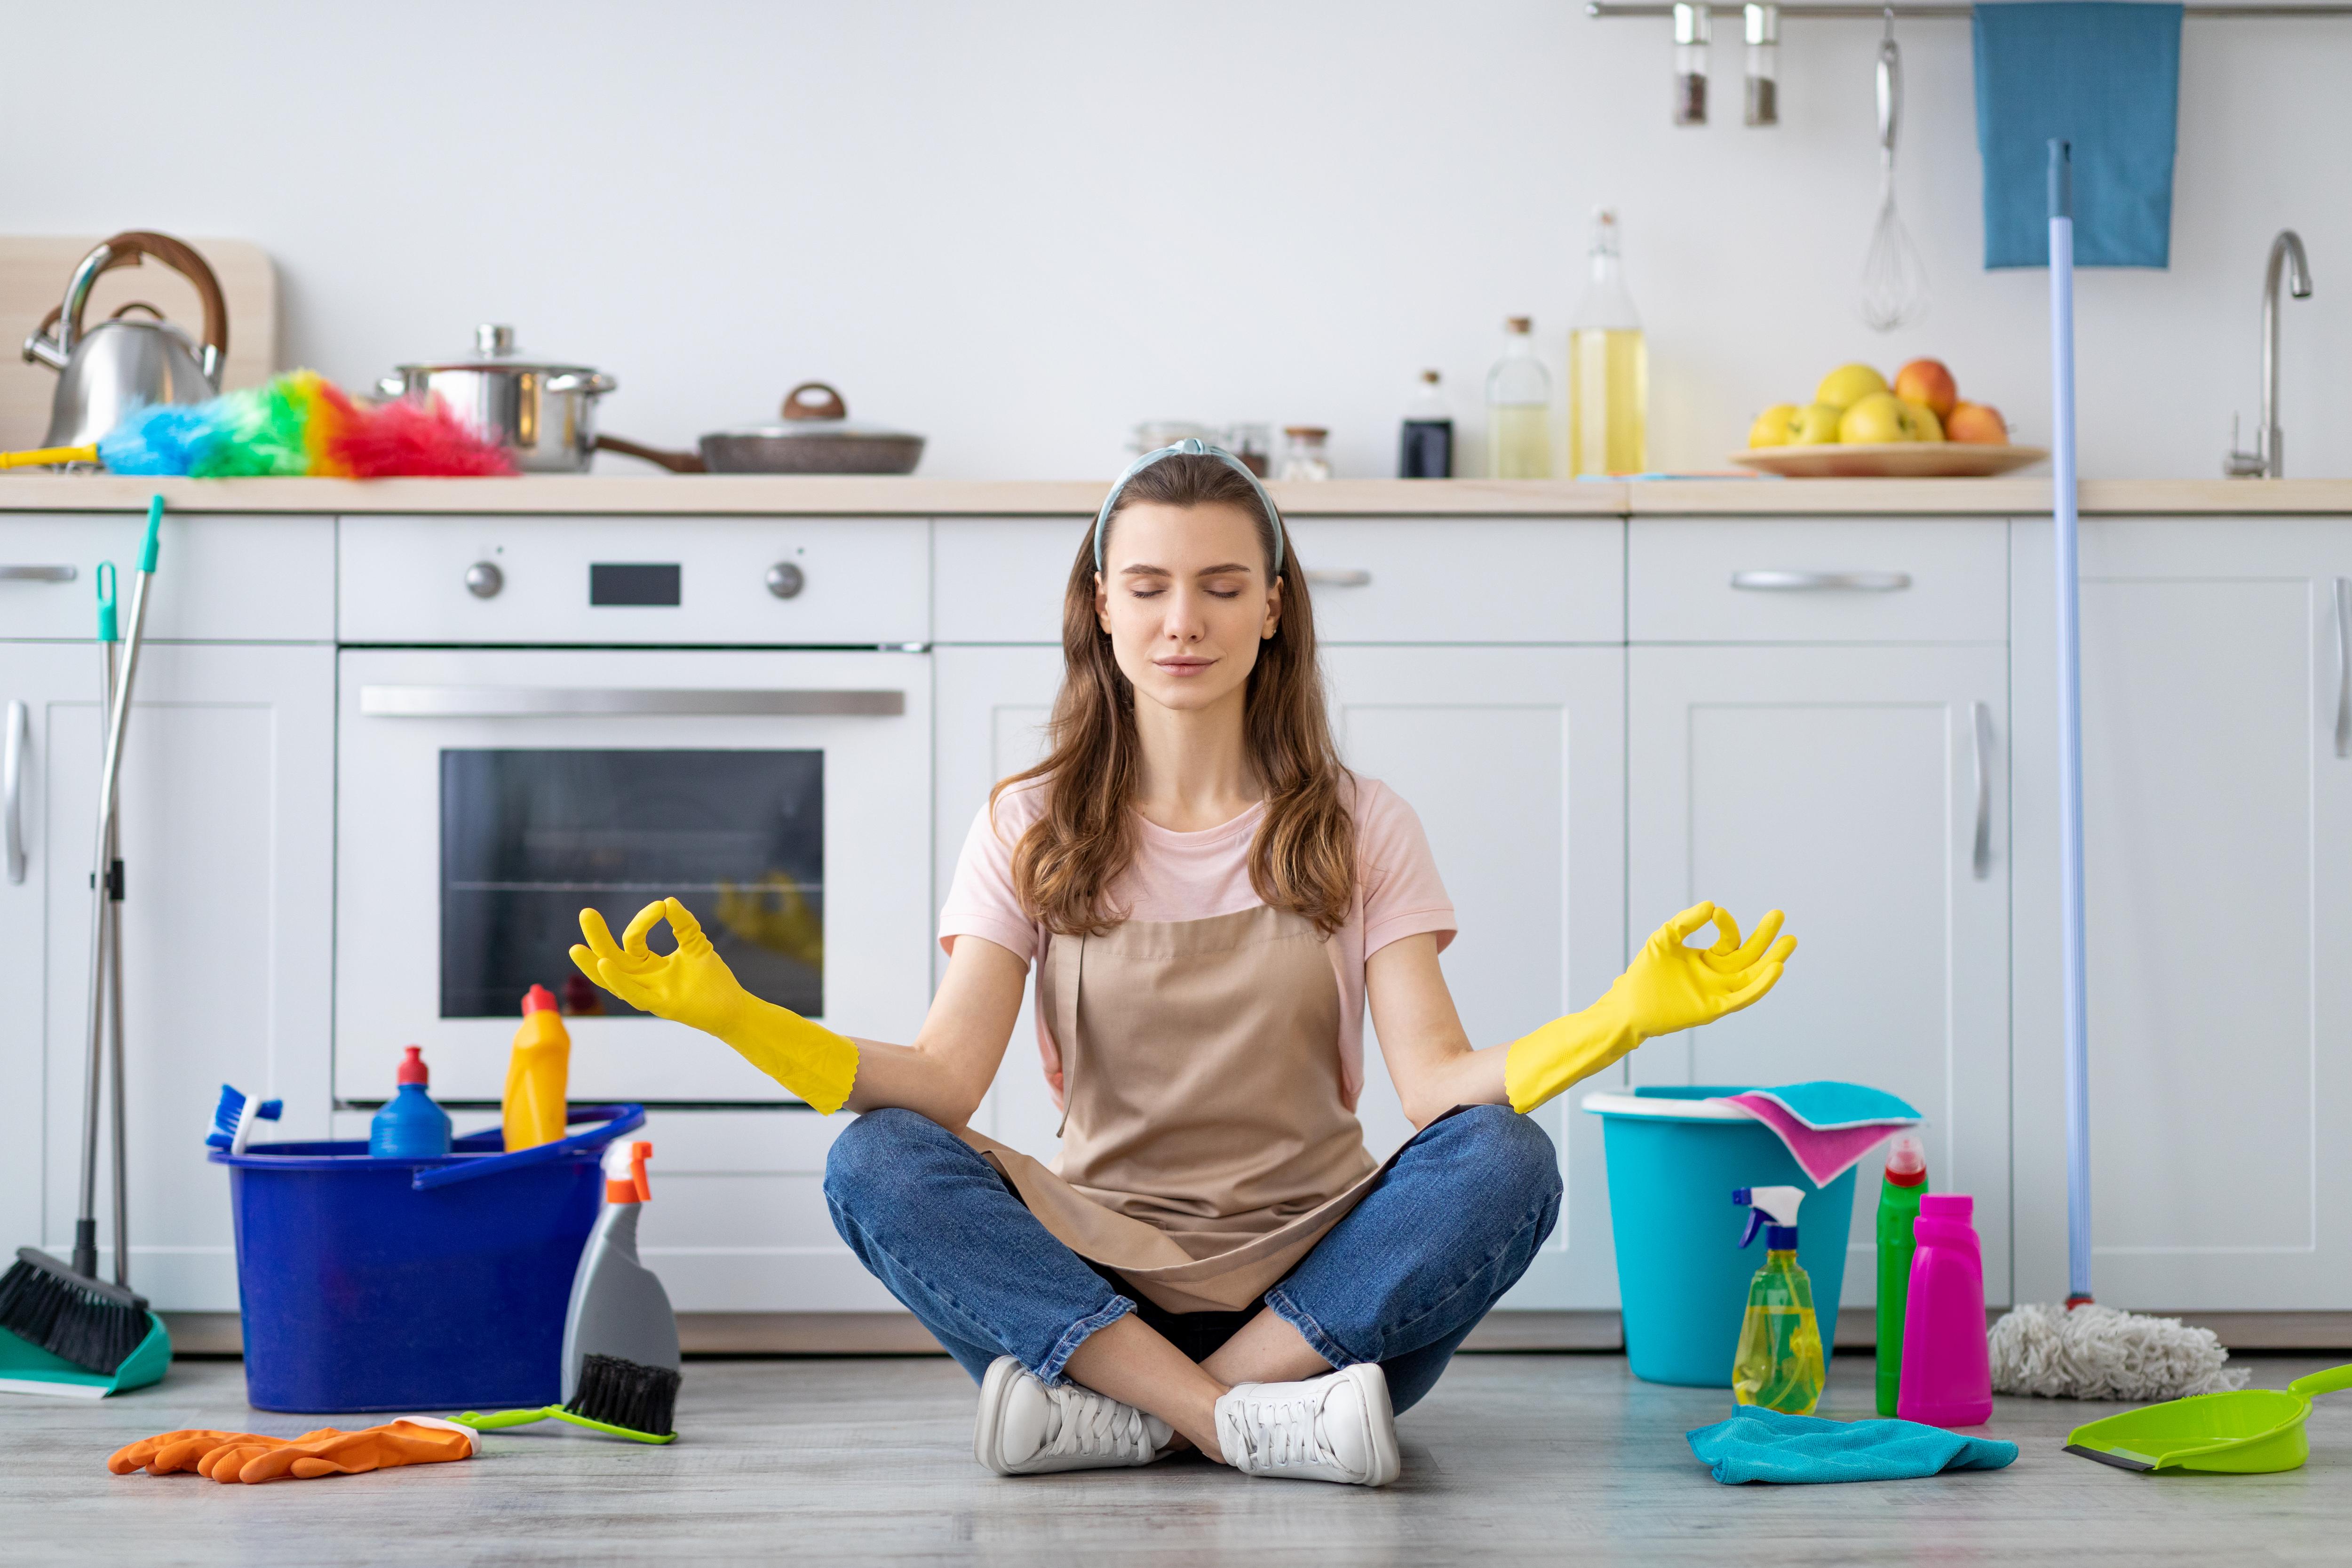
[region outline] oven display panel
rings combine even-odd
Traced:
[[[808,1016],[824,1010],[824,752],[819,750],[450,750],[440,752],[440,1016],[445,1018],[514,1017],[532,984],[547,985],[568,1015],[636,1013],[580,974],[568,958],[583,905],[600,909],[617,939],[640,907],[668,895],[686,902],[740,983],[754,994]],[[656,952],[674,948],[666,925],[651,940]]]

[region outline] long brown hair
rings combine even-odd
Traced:
[[[1054,932],[1101,934],[1127,918],[1108,904],[1107,888],[1134,859],[1136,839],[1131,805],[1141,767],[1132,685],[1120,671],[1096,611],[1096,566],[1090,532],[1074,562],[1066,594],[1063,637],[1066,669],[1048,727],[1051,752],[1036,765],[999,783],[990,799],[1028,780],[1044,780],[1044,811],[1014,847],[1012,879],[1023,907]],[[1266,904],[1305,916],[1326,936],[1344,925],[1352,907],[1356,868],[1353,821],[1340,784],[1346,776],[1328,721],[1305,574],[1290,547],[1273,576],[1282,584],[1282,605],[1275,635],[1261,641],[1244,695],[1244,746],[1265,795],[1265,812],[1249,854],[1251,885]],[[1176,455],[1144,468],[1128,481],[1118,504],[1146,502],[1179,507],[1232,506],[1253,520],[1270,569],[1276,552],[1276,526],[1246,479],[1213,457]]]

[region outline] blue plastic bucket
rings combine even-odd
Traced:
[[[557,1142],[507,1155],[498,1129],[457,1140],[450,1156],[434,1160],[373,1159],[363,1142],[258,1142],[238,1156],[215,1149],[210,1159],[230,1168],[248,1401],[257,1409],[294,1413],[425,1412],[547,1405],[561,1398],[562,1341],[571,1284],[602,1198],[601,1150],[644,1121],[641,1106],[572,1107],[571,1119],[602,1123]]]
[[[1728,1389],[1750,1280],[1763,1260],[1763,1244],[1739,1248],[1749,1211],[1733,1205],[1731,1194],[1738,1187],[1787,1184],[1808,1194],[1800,1215],[1799,1261],[1811,1278],[1826,1356],[1830,1353],[1845,1267],[1855,1179],[1851,1169],[1823,1188],[1813,1184],[1771,1129],[1732,1108],[1703,1102],[1746,1091],[1743,1087],[1656,1088],[1587,1096],[1582,1109],[1603,1118],[1605,1161],[1626,1353],[1632,1372],[1649,1382]]]

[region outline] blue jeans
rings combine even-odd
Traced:
[[[1066,1362],[1092,1333],[1135,1311],[1195,1360],[1205,1359],[1255,1311],[1171,1314],[1125,1293],[1118,1278],[1083,1259],[1046,1230],[990,1163],[954,1134],[910,1110],[882,1109],[861,1115],[835,1142],[824,1186],[836,1228],[853,1251],[977,1381],[998,1356],[1010,1354],[1047,1383],[1063,1382]],[[1372,1361],[1383,1366],[1394,1407],[1402,1412],[1429,1392],[1464,1339],[1525,1270],[1555,1226],[1562,1190],[1554,1145],[1538,1125],[1504,1106],[1463,1108],[1428,1126],[1408,1143],[1373,1188],[1262,1301],[1335,1368]]]

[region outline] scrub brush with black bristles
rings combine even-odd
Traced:
[[[675,1440],[671,1426],[680,1380],[680,1354],[675,1318],[661,1282],[638,1260],[635,1237],[639,1213],[651,1195],[646,1166],[654,1146],[643,1141],[611,1146],[605,1157],[605,1202],[575,1271],[562,1352],[563,1405],[485,1415],[468,1412],[451,1419],[483,1431],[552,1418],[642,1442],[660,1444]]]
[[[614,1356],[589,1353],[584,1359],[576,1393],[564,1407],[570,1415],[632,1434],[670,1434],[682,1375],[677,1369],[644,1365]]]
[[[47,1254],[28,1247],[18,1249],[18,1260],[0,1279],[0,1326],[26,1342],[93,1373],[111,1376],[145,1339],[151,1329],[147,1300],[131,1290],[79,1273]]]

